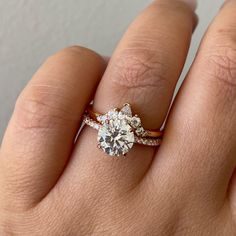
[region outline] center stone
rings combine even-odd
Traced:
[[[111,156],[119,156],[124,155],[129,152],[129,150],[133,147],[134,141],[134,133],[131,128],[131,127],[125,120],[119,119],[110,120],[108,124],[103,124],[103,126],[99,129],[98,136],[98,141],[101,148],[104,152]]]

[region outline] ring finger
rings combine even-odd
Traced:
[[[98,88],[95,96],[93,109],[104,114],[113,107],[121,107],[125,103],[131,103],[135,113],[140,115],[144,127],[148,129],[159,129],[163,123],[167,114],[172,98],[176,83],[181,73],[187,54],[193,29],[196,23],[196,18],[191,7],[188,6],[184,1],[162,0],[157,0],[140,15],[130,27],[118,46],[113,55],[103,78]],[[130,153],[128,158],[124,161],[119,161],[115,162],[109,158],[102,158],[105,154],[96,148],[96,134],[94,130],[86,128],[80,137],[77,148],[69,166],[75,170],[66,173],[74,175],[70,181],[81,179],[74,176],[85,172],[94,175],[94,166],[97,169],[96,178],[108,178],[111,184],[118,180],[119,182],[130,183],[129,179],[137,181],[140,180],[149,167],[155,152],[154,148],[136,145]],[[113,182],[111,175],[115,178]]]

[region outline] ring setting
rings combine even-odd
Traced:
[[[116,108],[112,109],[105,114],[100,114],[95,112],[89,107],[86,112],[84,116],[84,123],[89,126],[99,131],[97,138],[98,143],[98,147],[102,150],[107,154],[114,157],[124,156],[131,150],[135,143],[151,146],[159,146],[161,142],[162,132],[160,131],[149,131],[144,129],[142,125],[141,118],[137,115],[133,116],[131,107],[129,104],[125,104],[121,109]]]

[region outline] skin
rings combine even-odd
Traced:
[[[161,127],[169,109],[175,87],[185,62],[192,34],[197,21],[192,8],[184,2],[175,0],[156,0],[133,22],[117,47],[109,62],[91,50],[78,46],[67,48],[48,59],[34,76],[19,97],[0,149],[0,236],[65,235],[73,236],[126,235],[148,236],[153,235],[214,235],[227,236],[236,235],[236,179],[235,175],[236,159],[236,23],[236,0],[226,1],[204,37],[195,60],[168,116],[163,142],[159,149],[136,145],[125,158],[115,159],[107,157],[102,151],[97,149],[96,131],[88,127],[84,128],[74,144],[75,137],[80,126],[83,113],[90,101],[94,98],[94,109],[104,113],[114,107],[120,107],[127,102],[131,104],[135,112],[140,115],[146,128],[157,129]]]

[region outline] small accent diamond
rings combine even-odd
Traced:
[[[136,128],[135,133],[139,136],[145,136],[146,133],[144,128],[140,126]]]
[[[131,124],[133,128],[137,128],[141,126],[141,119],[137,116],[135,116],[131,118],[130,124]]]
[[[106,123],[104,122],[108,119],[107,115],[100,115],[102,116],[97,116],[97,120],[102,123]]]
[[[128,104],[124,104],[123,108],[120,110],[122,113],[129,117],[132,117],[132,113],[131,106]]]

